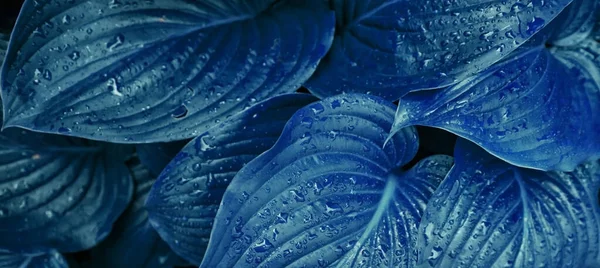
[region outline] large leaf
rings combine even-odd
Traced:
[[[454,84],[485,69],[517,48],[556,17],[572,0],[539,1],[535,0],[505,0],[501,1],[477,0],[457,0],[453,1],[441,0],[420,1],[378,0],[332,0],[336,15],[338,29],[332,47],[306,86],[317,96],[329,96],[344,92],[357,92],[374,94],[389,99],[397,99],[412,90],[435,88]]]
[[[200,264],[208,243],[213,220],[225,189],[239,170],[248,162],[271,147],[275,143],[288,119],[299,109],[316,100],[313,96],[305,94],[291,94],[272,98],[230,119],[227,124],[222,124],[211,129],[188,144],[164,170],[153,187],[146,204],[152,224],[175,251],[194,264]]]
[[[600,15],[600,1],[596,0],[574,0],[559,16],[554,23],[557,27],[554,32],[554,36],[548,41],[552,44],[562,46],[569,46],[574,45],[586,39],[592,31],[595,25],[597,19]]]
[[[598,197],[600,186],[600,162],[592,162],[578,166],[573,173],[539,171],[515,167],[492,156],[466,140],[459,140],[455,154],[455,165],[428,203],[419,229],[418,246],[418,262],[421,267],[598,267],[600,263],[600,209]]]
[[[215,219],[208,250],[201,267],[320,267],[330,265],[376,267],[380,265],[388,267],[408,266],[414,260],[413,247],[420,215],[429,197],[450,166],[452,160],[442,156],[426,159],[408,172],[397,169],[412,159],[416,152],[418,140],[415,129],[410,127],[399,133],[383,148],[384,141],[393,119],[393,106],[382,99],[360,95],[340,95],[310,105],[298,111],[288,122],[280,138],[274,146],[241,169],[227,188]]]
[[[107,236],[117,218],[125,209],[131,197],[133,184],[127,168],[124,163],[126,155],[130,154],[128,147],[54,135],[34,133],[26,130],[11,129],[0,132],[0,199],[0,249],[6,249],[18,253],[27,253],[48,252],[55,249],[61,252],[72,252],[90,248]]]
[[[8,46],[8,36],[1,33],[0,34],[0,66],[2,66]]]
[[[183,141],[178,141],[166,143],[160,143],[140,144],[136,145],[136,151],[139,158],[141,162],[145,167],[149,169],[154,176],[158,176],[167,165],[181,150],[190,140],[181,140]]]
[[[67,262],[59,252],[53,252],[48,254],[34,255],[29,256],[27,255],[22,255],[5,252],[0,251],[0,268],[13,268],[17,267],[30,268],[69,268]]]
[[[558,50],[554,54],[543,48],[537,48],[513,55],[510,59],[499,64],[493,69],[478,76],[466,80],[449,89],[411,93],[400,100],[394,125],[394,131],[409,125],[423,125],[442,128],[475,142],[494,155],[515,165],[544,170],[572,170],[580,163],[600,157],[600,67],[599,50],[589,49],[583,54],[581,48],[570,50]],[[585,42],[592,45],[593,41]]]
[[[121,268],[138,267],[151,268],[172,267],[176,265],[186,264],[181,258],[177,256],[161,238],[148,222],[148,214],[144,205],[149,192],[156,178],[145,166],[138,164],[132,168],[132,175],[136,185],[132,203],[115,224],[115,227],[108,238],[92,250],[92,260],[95,267],[104,267]]]
[[[334,27],[334,15],[324,0],[236,0],[232,1],[214,0],[192,1],[184,0],[37,0],[25,2],[11,40],[5,64],[0,75],[5,115],[5,127],[16,126],[42,131],[124,143],[169,141],[195,137],[211,126],[259,101],[271,96],[296,90],[312,73],[330,46]]]

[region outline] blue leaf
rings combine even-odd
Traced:
[[[0,33],[0,66],[2,66],[6,54],[6,50],[8,49],[8,42],[9,36]]]
[[[600,15],[600,1],[596,0],[573,0],[569,6],[558,16],[553,24],[559,26],[555,29],[554,36],[548,41],[553,44],[560,46],[572,46],[586,39],[592,31],[595,25],[597,19]]]
[[[455,165],[428,203],[419,229],[418,244],[418,264],[422,267],[596,267],[600,264],[600,209],[598,197],[600,186],[600,162],[591,162],[581,165],[572,173],[539,171],[515,167],[488,154],[470,142],[460,139],[457,144],[455,155]]]
[[[414,245],[418,222],[428,198],[451,165],[449,157],[439,156],[425,160],[409,171],[404,173],[397,169],[412,159],[418,147],[416,131],[411,127],[403,129],[383,148],[385,137],[392,123],[394,106],[382,99],[363,95],[339,95],[310,105],[300,110],[290,119],[277,143],[270,149],[249,163],[235,176],[224,195],[214,223],[209,246],[201,267],[321,267],[329,265],[371,267],[382,265],[391,267],[408,266],[414,259]]]
[[[541,1],[533,0],[510,0],[500,1],[478,0],[437,0],[425,1],[375,0],[332,0],[336,14],[338,30],[331,48],[313,76],[305,85],[317,96],[329,96],[345,92],[371,93],[393,101],[413,90],[437,88],[457,83],[470,76],[487,68],[517,48],[556,17],[572,0]]]
[[[148,221],[148,214],[144,204],[152,186],[156,179],[143,165],[138,165],[132,168],[132,174],[136,184],[133,200],[131,204],[115,224],[115,228],[109,237],[98,246],[92,250],[93,261],[96,267],[112,267],[117,268],[140,267],[149,268],[172,267],[176,265],[184,265],[185,261],[175,254],[152,227]]]
[[[162,143],[140,144],[136,145],[136,150],[139,158],[141,162],[145,167],[149,169],[154,176],[158,176],[167,165],[181,150],[190,140],[182,140],[184,141],[179,141],[167,143]]]
[[[324,0],[275,0],[235,1],[209,0],[198,1],[180,0],[58,0],[54,1],[26,1],[17,22],[0,77],[5,114],[5,127],[16,126],[41,131],[123,143],[138,143],[161,142],[193,138],[219,122],[257,102],[272,96],[296,90],[312,73],[331,44],[335,21],[333,13]]]
[[[12,253],[4,252],[0,251],[0,268],[13,268],[17,267],[36,268],[69,268],[67,262],[60,253],[56,252],[52,252],[47,254],[35,255],[21,255]]]
[[[124,160],[130,153],[128,147],[54,135],[34,133],[26,130],[10,129],[0,133],[0,202],[0,248],[19,253],[29,253],[48,252],[55,249],[61,252],[72,252],[90,248],[107,236],[117,218],[125,209],[131,197],[133,184]]]
[[[394,131],[409,125],[423,125],[442,128],[476,143],[492,154],[514,165],[544,170],[572,170],[579,164],[589,160],[600,158],[600,63],[598,55],[600,50],[590,49],[585,52],[579,48],[573,51],[557,50],[554,54],[543,48],[537,48],[512,55],[510,59],[497,65],[493,69],[478,76],[470,78],[449,89],[433,91],[423,91],[410,94],[400,100],[394,125]]]
[[[149,212],[150,221],[166,242],[179,254],[194,264],[200,264],[207,246],[213,221],[224,191],[237,172],[248,162],[271,147],[275,143],[288,119],[299,109],[317,99],[309,94],[290,94],[272,98],[243,112],[225,123],[211,129],[191,142],[180,152],[159,177],[152,189],[146,204]]]

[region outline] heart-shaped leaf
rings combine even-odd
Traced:
[[[232,1],[212,0],[194,1],[182,0],[44,0],[25,2],[11,39],[5,64],[0,75],[5,116],[5,127],[18,126],[43,132],[63,134],[123,143],[142,143],[178,140],[195,137],[211,126],[263,99],[279,94],[296,90],[312,73],[331,44],[335,20],[325,0],[236,0]]]
[[[310,105],[298,111],[288,122],[280,138],[272,148],[249,163],[237,173],[225,193],[215,220],[207,253],[201,267],[321,267],[330,265],[375,267],[381,265],[392,267],[408,266],[414,259],[414,245],[418,222],[428,198],[451,166],[450,157],[438,156],[424,160],[406,173],[397,169],[412,159],[416,152],[418,142],[415,129],[411,127],[403,129],[383,148],[384,141],[393,119],[393,105],[381,99],[364,95],[339,95]]]
[[[532,49],[515,54],[489,71],[444,90],[414,92],[401,99],[398,107],[394,129],[400,129],[408,125],[423,125],[442,128],[474,142],[481,146],[494,155],[515,165],[544,170],[573,170],[577,165],[589,160],[600,158],[600,62],[598,44],[593,45],[593,40],[585,43],[596,46],[583,53],[580,47],[572,51],[558,50],[553,53],[543,48]]]
[[[182,141],[178,141],[166,143],[162,143],[140,144],[136,145],[136,151],[139,158],[141,162],[145,167],[149,169],[153,176],[158,176],[167,165],[181,150],[190,140],[184,140]]]
[[[186,263],[171,250],[169,246],[161,239],[156,231],[150,225],[148,221],[148,214],[144,205],[149,192],[156,178],[145,166],[138,164],[132,168],[131,172],[135,182],[135,189],[132,202],[127,209],[115,224],[115,227],[108,238],[92,250],[94,267],[108,267],[121,268],[138,267],[151,268],[172,267],[178,265],[183,265]]]
[[[597,19],[600,15],[600,1],[596,0],[573,0],[573,2],[558,16],[553,24],[558,26],[554,31],[554,36],[548,41],[552,44],[562,46],[572,46],[586,39],[592,31],[595,25]]]
[[[422,267],[597,267],[600,263],[600,209],[598,197],[600,186],[600,162],[591,162],[581,165],[572,173],[539,171],[515,167],[492,156],[468,141],[460,139],[457,143],[455,154],[455,165],[428,203],[419,229],[418,244],[418,264]]]
[[[55,249],[61,252],[72,252],[90,248],[107,236],[117,218],[126,208],[133,190],[133,184],[127,168],[124,163],[125,159],[130,153],[128,147],[54,135],[34,133],[26,130],[10,129],[0,133],[0,197],[0,248],[19,253],[29,253],[48,252]]]
[[[535,0],[508,0],[500,1],[478,0],[457,0],[453,1],[441,0],[418,1],[380,0],[335,0],[331,2],[335,10],[338,28],[332,47],[313,76],[305,85],[317,96],[329,96],[345,92],[353,92],[368,93],[394,100],[413,90],[436,88],[457,83],[468,77],[485,69],[513,51],[555,18],[572,0],[539,1]]]
[[[45,254],[27,256],[29,255],[22,255],[5,252],[0,251],[0,268],[13,268],[17,267],[30,268],[67,268],[69,267],[67,262],[60,253],[56,252]]]
[[[232,118],[226,123],[214,127],[188,144],[165,169],[153,187],[146,204],[152,225],[176,252],[194,264],[200,265],[208,243],[213,221],[224,191],[238,171],[248,162],[271,147],[275,143],[288,119],[299,109],[315,101],[316,97],[306,94],[290,94],[272,98],[251,108]]]

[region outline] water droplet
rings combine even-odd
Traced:
[[[197,172],[201,170],[202,168],[201,164],[199,163],[195,163],[194,165],[193,163],[192,169]]]
[[[106,84],[108,88],[111,92],[111,94],[115,95],[116,96],[122,97],[124,95],[119,91],[118,87],[117,82],[115,78],[110,78],[107,82]]]
[[[173,110],[171,116],[174,118],[179,119],[183,118],[187,116],[188,111],[187,107],[183,104]]]
[[[73,52],[69,54],[69,58],[74,61],[78,60],[80,57],[80,52],[78,51],[73,51]]]
[[[199,141],[200,151],[204,151],[202,152],[212,149],[216,148],[215,147],[210,145],[206,142],[206,138],[210,137],[208,136],[203,136],[199,138]]]
[[[115,36],[110,40],[106,43],[106,48],[112,51],[114,49],[122,45],[125,39],[124,35],[120,34],[118,34]]]
[[[70,128],[64,127],[60,127],[59,129],[58,127],[58,132],[61,133],[70,133],[72,130]]]
[[[321,103],[315,103],[315,104],[311,106],[311,109],[315,115],[318,114],[319,114],[324,111],[325,108],[324,107]]]

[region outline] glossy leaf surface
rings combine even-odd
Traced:
[[[466,140],[459,140],[455,153],[455,165],[428,203],[419,229],[418,246],[419,267],[597,267],[600,263],[600,211],[598,196],[600,185],[600,161],[579,165],[573,173],[539,171],[515,167],[492,156]]]
[[[313,96],[305,94],[290,94],[272,98],[249,109],[201,135],[186,146],[165,169],[153,187],[146,204],[149,211],[151,223],[174,250],[194,264],[200,264],[207,246],[214,218],[224,191],[238,171],[248,162],[271,147],[275,143],[288,119],[299,109],[316,100]]]
[[[127,147],[53,135],[34,133],[26,130],[10,129],[0,133],[0,202],[0,248],[16,252],[30,253],[45,252],[55,249],[61,252],[72,252],[90,248],[107,236],[117,218],[125,209],[131,197],[133,183],[124,162],[129,153]]]
[[[60,253],[54,252],[47,254],[27,256],[4,252],[0,251],[0,268],[14,268],[18,267],[31,268],[67,268],[69,267],[66,261]]]
[[[511,59],[503,62],[484,74],[466,80],[449,89],[434,91],[425,91],[413,93],[400,100],[394,128],[396,130],[408,125],[424,125],[442,128],[475,142],[494,155],[515,165],[544,170],[572,170],[580,163],[600,157],[600,75],[599,50],[578,48],[572,51],[558,50],[553,53],[542,47],[511,56]],[[593,45],[591,40],[588,44]]]
[[[162,143],[140,144],[136,145],[136,151],[140,160],[144,166],[150,170],[150,171],[155,177],[158,176],[167,165],[181,150],[190,140],[184,140],[180,141],[166,143]]]
[[[201,1],[173,0],[56,0],[52,1],[26,1],[16,25],[3,70],[0,76],[5,116],[5,126],[18,126],[41,131],[123,143],[142,143],[178,140],[195,137],[220,121],[267,97],[294,91],[310,76],[331,44],[334,26],[334,14],[323,0],[285,0],[230,1],[212,0]]]
[[[451,159],[442,156],[426,159],[410,171],[402,172],[395,170],[414,158],[418,145],[416,130],[411,127],[403,129],[383,148],[384,141],[393,119],[393,106],[382,99],[363,95],[339,95],[310,105],[298,111],[288,122],[279,140],[272,148],[249,163],[237,174],[226,191],[215,221],[208,250],[201,267],[254,267],[258,266],[285,267],[317,267],[330,265],[375,267],[381,265],[392,267],[406,266],[413,260],[414,237],[421,213],[429,196],[450,167]]]
[[[144,205],[149,192],[156,178],[145,166],[138,164],[132,168],[131,172],[135,182],[135,189],[132,202],[127,209],[115,224],[115,227],[110,236],[92,251],[93,261],[95,267],[106,267],[121,268],[138,267],[151,268],[172,267],[178,265],[184,265],[185,261],[175,254],[152,227],[148,221],[148,214]]]
[[[513,51],[555,18],[572,0],[539,1],[535,0],[507,0],[503,1],[471,0],[448,1],[444,0],[418,1],[378,0],[333,0],[332,4],[336,12],[337,28],[336,35],[330,51],[306,85],[317,96],[329,96],[345,92],[369,93],[393,100],[397,99],[412,90],[436,88],[453,84],[485,69]]]

